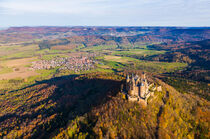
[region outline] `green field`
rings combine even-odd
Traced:
[[[153,73],[157,74],[167,72],[171,72],[185,68],[188,64],[175,62],[175,63],[160,62],[150,61],[146,61],[135,58],[140,57],[156,55],[163,54],[166,52],[162,51],[151,50],[147,49],[146,45],[138,45],[134,47],[134,49],[123,47],[125,48],[119,48],[116,46],[110,45],[104,45],[87,47],[83,46],[75,48],[71,50],[60,50],[44,49],[40,50],[37,44],[33,44],[27,45],[23,45],[10,45],[0,46],[0,76],[10,77],[6,80],[1,81],[0,89],[9,90],[13,89],[18,88],[32,84],[38,81],[66,75],[77,74],[84,74],[98,72],[104,73],[117,72],[127,70],[142,70]],[[89,53],[95,53],[97,57],[95,57],[96,62],[95,68],[88,71],[81,71],[77,72],[65,70],[60,71],[56,69],[31,71],[29,70],[30,66],[30,62],[34,61],[43,60],[48,60],[52,59],[56,57],[67,57],[75,55],[80,55],[78,54],[85,55]],[[21,75],[23,71],[24,75],[20,77],[15,75],[16,72]],[[20,70],[19,73],[13,69],[15,69]],[[13,75],[15,79],[11,79]],[[14,63],[19,63],[18,65]],[[10,64],[10,66],[7,65]]]
[[[94,46],[88,47],[81,49],[81,51],[85,51],[85,52],[89,51],[92,52],[104,50],[113,50],[117,48],[117,46],[111,45],[102,45],[98,46]]]
[[[150,72],[162,73],[167,72],[172,72],[176,70],[180,70],[186,67],[188,65],[184,63],[175,62],[171,63],[165,62],[160,62],[146,61],[140,60],[133,58],[128,57],[124,57],[108,55],[103,57],[98,57],[98,61],[99,59],[103,64],[108,66],[114,69],[127,69],[144,70]]]
[[[149,56],[154,55],[163,54],[166,52],[164,51],[158,51],[154,50],[142,49],[130,49],[126,51],[122,50],[124,51],[115,51],[111,54],[115,55],[130,56],[136,56],[134,55],[139,56]]]

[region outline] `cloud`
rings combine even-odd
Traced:
[[[103,3],[110,3],[110,1],[100,0],[35,0],[37,1],[31,0],[6,0],[8,1],[4,1],[0,2],[0,7],[1,7],[8,10],[8,14],[11,13],[15,13],[19,14],[27,12],[36,13],[50,13],[55,14],[53,13],[60,14],[79,14],[88,12],[89,13],[99,13],[102,11],[106,11],[106,8],[110,6]]]
[[[71,14],[90,13],[94,14],[107,12],[112,11],[118,12],[125,11],[125,10],[132,11],[137,9],[142,10],[150,10],[147,8],[158,6],[168,6],[175,3],[176,5],[181,0],[177,0],[176,2],[171,1],[167,2],[165,2],[162,0],[2,0],[2,2],[0,2],[0,6],[8,11],[8,13],[23,13],[27,12],[36,13],[48,13],[67,14]]]
[[[8,14],[12,13],[19,14],[28,13],[26,12],[34,13],[65,14],[95,14],[114,13],[126,12],[128,13],[137,12],[141,13],[152,12],[155,14],[157,13],[152,11],[157,11],[160,13],[165,10],[169,10],[166,12],[171,13],[172,11],[176,11],[183,10],[190,11],[198,9],[199,10],[207,10],[210,5],[208,1],[208,0],[168,0],[167,1],[163,0],[4,0],[0,1],[0,7],[4,9],[8,12]]]
[[[194,22],[195,25],[200,24],[210,25],[210,9],[209,11],[210,4],[210,0],[0,0],[0,15],[4,20],[5,24],[12,21],[24,24],[25,23],[24,19],[30,19],[34,18],[37,24],[48,24],[49,22],[44,22],[49,18],[50,23],[61,24],[66,24],[70,22],[76,24],[100,25],[166,25],[193,25]],[[23,21],[19,21],[18,19],[23,19]],[[58,19],[63,21],[56,21],[54,21]],[[28,20],[27,23],[31,24]]]

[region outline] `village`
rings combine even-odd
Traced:
[[[96,61],[92,60],[92,57],[86,56],[75,56],[71,57],[56,57],[50,60],[44,60],[36,61],[32,62],[32,64],[31,69],[34,70],[48,69],[52,69],[58,67],[59,67],[59,70],[71,70],[75,72],[84,71],[86,71],[94,68],[95,62]]]

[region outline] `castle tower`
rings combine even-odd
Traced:
[[[138,87],[137,91],[139,98],[140,96],[140,87],[141,85],[140,78],[137,83],[137,89]]]
[[[131,79],[134,84],[135,82],[134,78],[133,73]]]
[[[128,93],[130,96],[134,96],[135,94],[135,88],[136,90],[135,86],[135,82],[133,74],[132,75],[130,80],[130,77],[129,79],[127,78],[128,83],[127,81],[128,89]]]
[[[146,79],[146,73],[144,73],[144,79]]]
[[[132,83],[135,87],[135,80],[133,74],[132,75]]]
[[[140,82],[140,77],[138,77],[136,81],[137,86]]]
[[[146,79],[146,73],[143,72],[141,77],[142,79]]]
[[[136,81],[135,79],[134,93],[135,96],[139,96],[139,87],[137,82]]]
[[[131,89],[130,84],[131,86],[130,79],[129,74],[128,76],[127,74],[126,81],[126,91],[129,91]]]
[[[131,90],[132,94],[130,95],[134,96],[135,94],[135,82],[133,76],[132,79],[132,89]]]
[[[149,90],[149,85],[147,81],[147,79],[145,79],[145,85],[146,89],[145,87],[145,93],[148,94]]]
[[[145,82],[141,82],[140,89],[140,97],[143,98],[144,98],[146,92],[144,91],[146,91],[146,87],[144,83]]]

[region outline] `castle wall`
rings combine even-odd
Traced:
[[[146,103],[148,99],[151,95],[150,93],[149,93],[148,93],[145,98]]]
[[[126,91],[129,91],[130,89],[129,83],[126,83]]]
[[[130,90],[129,93],[130,91],[129,95],[131,96],[134,96],[135,94],[134,90]]]
[[[134,88],[134,94],[135,96],[139,96],[139,91],[138,93],[139,88],[140,87],[136,86]]]
[[[149,97],[154,95],[154,92],[150,92],[149,89],[150,88],[154,85],[154,83],[152,84],[148,84],[145,74],[140,76],[142,77],[140,79],[139,76],[136,75],[134,78],[133,74],[131,78],[128,77],[130,76],[127,76],[128,80],[126,80],[126,90],[128,95],[127,96],[129,101],[136,101],[145,105],[147,105],[147,100]],[[161,86],[159,87],[158,88],[154,87],[152,89],[162,90]]]
[[[138,101],[139,100],[138,97],[128,97],[128,101]]]
[[[143,99],[139,99],[139,101],[138,102],[146,106],[147,106],[147,101]]]
[[[162,91],[162,87],[160,86],[158,86],[157,89],[158,92],[161,92]]]
[[[140,97],[143,98],[144,98],[145,92],[145,86],[140,86]]]

